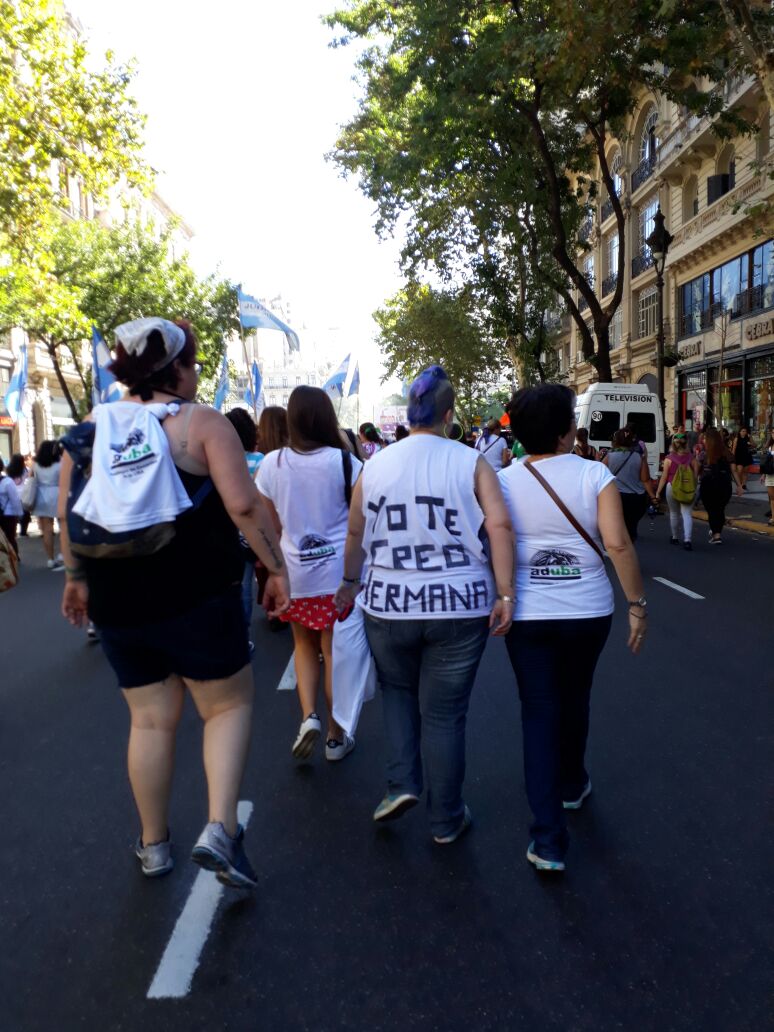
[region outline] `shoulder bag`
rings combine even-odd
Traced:
[[[523,464],[538,481],[567,519],[586,542],[596,553],[604,564],[604,555],[599,547],[590,535],[574,516],[554,490],[541,474],[533,467],[530,461],[527,461]]]

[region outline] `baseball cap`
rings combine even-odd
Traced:
[[[138,357],[143,354],[153,331],[158,331],[164,344],[165,355],[151,367],[154,372],[171,363],[184,348],[186,340],[184,331],[174,323],[160,317],[143,317],[120,325],[114,330],[116,342],[122,345],[127,354]]]

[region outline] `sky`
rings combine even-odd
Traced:
[[[145,156],[158,173],[159,194],[193,227],[192,260],[203,275],[216,269],[255,296],[270,299],[280,294],[291,303],[291,321],[301,335],[304,322],[336,363],[350,350],[359,358],[367,394],[385,393],[378,383],[381,370],[371,313],[401,286],[397,241],[380,242],[373,231],[373,204],[324,157],[334,145],[339,127],[356,112],[353,48],[329,48],[334,32],[321,24],[320,16],[335,7],[337,0],[224,0],[209,4],[196,0],[135,0],[131,3],[101,0],[68,0],[68,7],[83,26],[91,52],[112,49],[120,61],[135,57],[139,72],[132,88],[147,117]]]

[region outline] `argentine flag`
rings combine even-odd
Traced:
[[[238,288],[239,319],[243,328],[260,328],[278,330],[284,333],[290,350],[297,351],[301,348],[297,333],[290,327],[271,312],[260,302],[251,296],[245,294]]]
[[[332,397],[343,397],[343,388],[348,375],[351,352],[344,359],[340,365],[324,385],[322,389]]]
[[[359,393],[360,380],[359,367],[359,363],[356,363],[355,369],[350,384],[347,396],[350,397]]]
[[[123,390],[107,367],[111,360],[111,356],[103,337],[94,325],[92,331],[92,406],[95,407],[102,403],[108,403],[120,400],[123,396]]]
[[[257,412],[262,389],[262,377],[256,360],[254,359],[252,364],[251,373],[251,381],[244,394],[244,401]]]
[[[28,377],[27,345],[22,343],[13,376],[10,381],[8,389],[5,395],[5,405],[9,414],[15,423],[18,423],[22,409]]]
[[[214,398],[213,406],[217,411],[221,411],[224,402],[229,390],[228,360],[225,345],[220,372]]]

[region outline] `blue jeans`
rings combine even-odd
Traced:
[[[518,684],[522,713],[525,782],[528,800],[534,817],[530,830],[540,855],[548,859],[563,859],[569,842],[562,802],[579,798],[589,778],[584,764],[589,722],[590,693],[595,668],[610,631],[612,616],[583,619],[516,621],[506,637],[508,653]]]
[[[442,837],[458,829],[464,813],[462,788],[465,772],[465,727],[470,694],[488,634],[488,618],[422,620],[385,620],[366,614],[365,628],[376,666],[383,697],[383,710],[388,753],[387,772],[389,793],[421,794],[423,787],[422,755],[424,760],[428,791],[427,801],[432,834]]]

